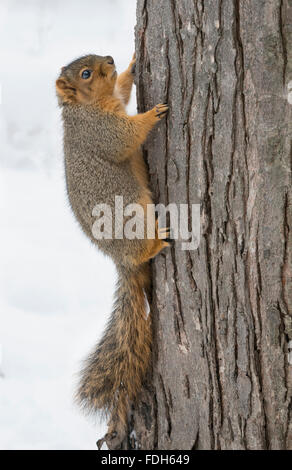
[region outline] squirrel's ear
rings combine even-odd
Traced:
[[[72,103],[76,102],[76,88],[73,87],[66,78],[59,78],[56,82],[56,88],[57,94],[61,101],[65,103]]]

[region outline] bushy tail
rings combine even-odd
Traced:
[[[151,320],[147,310],[146,293],[149,289],[149,268],[146,264],[134,271],[128,271],[124,268],[119,270],[119,278],[114,309],[103,337],[94,351],[85,362],[85,366],[81,373],[81,378],[77,395],[77,400],[86,411],[98,411],[111,416],[111,420],[125,425],[130,402],[135,399],[140,389],[150,361],[151,339]]]

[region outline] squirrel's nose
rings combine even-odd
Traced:
[[[111,65],[115,64],[114,63],[114,59],[110,56],[106,56],[107,63]]]

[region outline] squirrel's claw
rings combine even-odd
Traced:
[[[169,109],[168,105],[165,103],[160,103],[155,106],[155,113],[156,117],[160,120],[161,118],[165,116]]]
[[[157,232],[158,238],[163,240],[167,245],[165,246],[171,246],[173,245],[175,240],[174,239],[172,233],[172,231],[170,227],[166,227],[162,228],[158,228]]]

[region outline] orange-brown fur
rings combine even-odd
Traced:
[[[103,202],[113,206],[113,193],[120,190],[127,203],[140,203],[144,209],[144,222],[146,227],[147,204],[152,204],[152,197],[148,185],[147,169],[142,157],[141,146],[154,125],[165,115],[168,109],[167,104],[159,104],[148,112],[132,116],[127,115],[125,107],[129,100],[133,81],[134,56],[126,71],[117,77],[112,57],[86,56],[75,61],[63,68],[56,84],[58,98],[63,110],[66,178],[69,200],[72,208],[84,231],[99,248],[113,259],[116,265],[119,277],[115,307],[108,326],[102,339],[86,362],[82,373],[77,397],[79,402],[89,411],[99,410],[110,415],[109,434],[119,429],[125,431],[130,404],[136,399],[150,362],[151,342],[151,316],[147,317],[145,295],[149,293],[150,279],[148,262],[168,245],[169,230],[164,231],[164,239],[160,239],[157,224],[155,220],[155,238],[138,240],[95,240],[91,231],[93,221],[92,210],[96,203]],[[83,70],[91,70],[90,78],[82,78]]]

